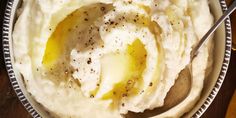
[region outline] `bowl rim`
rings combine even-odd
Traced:
[[[32,116],[34,118],[41,118],[40,114],[33,107],[29,101],[24,94],[19,85],[18,81],[14,72],[12,60],[11,55],[11,46],[10,42],[11,38],[10,39],[11,33],[10,29],[11,25],[11,15],[14,14],[12,10],[14,5],[14,0],[8,0],[6,6],[5,11],[3,15],[2,31],[2,43],[4,60],[9,79],[10,79],[11,84],[18,98],[26,109]],[[204,101],[200,108],[196,111],[192,117],[193,118],[199,118],[207,109],[215,98],[219,91],[222,85],[226,75],[228,68],[230,60],[231,53],[232,39],[232,35],[230,18],[228,17],[227,17],[224,23],[225,23],[225,49],[223,62],[221,68],[220,73],[216,82],[213,89],[212,89],[210,93]],[[225,0],[219,0],[222,12],[223,12],[227,10],[227,6]]]

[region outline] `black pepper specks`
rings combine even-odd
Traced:
[[[151,81],[149,84],[150,87],[154,85],[153,84]]]
[[[76,69],[77,72],[80,72],[78,71],[80,70]]]
[[[92,73],[95,73],[95,70],[94,69],[90,69],[91,74]]]
[[[121,104],[123,108],[125,105],[124,103]]]
[[[113,25],[114,23],[114,21],[110,21],[110,24]]]
[[[88,18],[85,18],[84,21],[88,21]]]
[[[127,93],[123,93],[122,96],[123,97],[127,97],[129,95]]]
[[[142,94],[144,93],[144,90],[143,90],[139,93]]]
[[[88,16],[88,12],[86,11],[83,12],[83,13]]]
[[[94,95],[92,94],[91,93],[90,98],[94,98]]]
[[[87,60],[87,64],[91,64],[92,62],[91,58],[90,58]]]
[[[106,10],[105,7],[101,7],[100,9],[101,11],[105,11]]]

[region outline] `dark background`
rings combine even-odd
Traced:
[[[2,50],[2,41],[0,41],[0,118],[31,118],[31,117],[20,102],[16,96],[12,88],[10,83],[3,63]],[[201,118],[224,118],[226,113],[229,102],[231,98],[236,87],[236,52],[233,51],[231,55],[231,60],[228,72],[225,79],[224,83],[217,96],[211,105]],[[3,14],[5,7],[6,1],[8,0],[0,0],[0,40],[2,37],[2,24]],[[233,30],[233,39],[236,40],[236,13],[234,13],[231,17],[232,26]],[[226,0],[229,5],[232,0]]]

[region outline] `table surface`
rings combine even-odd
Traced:
[[[13,89],[12,88],[10,83],[4,66],[3,67],[2,57],[1,56],[0,68],[0,117],[7,118],[16,118],[14,117],[21,118],[31,118],[31,117],[20,102],[16,96]],[[236,52],[233,51],[231,55],[231,60],[227,75],[226,76],[224,83],[217,96],[206,112],[203,114],[202,118],[224,118],[224,117],[226,113],[229,102],[234,91],[236,87]],[[236,42],[236,13],[233,13],[233,15],[231,15],[232,26],[233,30],[233,38]],[[6,0],[0,0],[0,4],[1,6],[0,8],[4,8],[4,4]],[[227,4],[231,4],[229,3],[233,0],[227,0]],[[2,20],[2,15],[1,13],[0,16],[0,23]],[[0,31],[2,31],[2,27],[0,27]],[[2,56],[1,52],[0,50],[0,57],[1,55]],[[2,9],[1,12],[2,13]]]

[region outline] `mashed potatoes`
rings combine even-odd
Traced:
[[[121,113],[126,115],[129,111],[138,113],[148,109],[152,109],[163,106],[165,97],[177,78],[179,73],[190,61],[190,53],[194,45],[205,33],[211,26],[213,19],[210,13],[207,0],[24,0],[22,8],[22,12],[15,25],[13,36],[15,67],[23,76],[26,82],[26,86],[29,93],[50,112],[52,116],[59,117],[84,117],[88,118],[95,117],[122,117]],[[205,75],[205,70],[208,64],[207,60],[209,56],[210,42],[201,49],[199,54],[193,62],[192,69],[192,86],[189,96],[183,101],[171,109],[154,117],[179,117],[193,107],[200,95]]]

